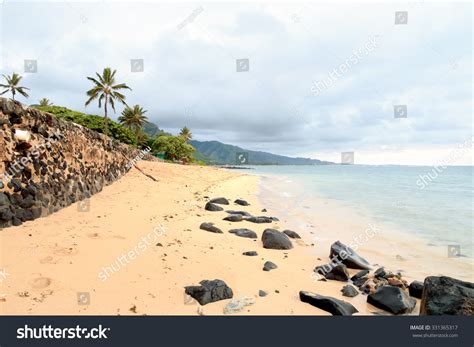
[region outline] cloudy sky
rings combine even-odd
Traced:
[[[218,3],[114,3],[109,1],[81,3],[30,3],[0,0],[0,73],[20,72],[24,77],[23,84],[31,88],[30,98],[21,102],[37,103],[40,98],[47,97],[55,104],[91,113],[102,113],[94,105],[84,109],[85,92],[91,85],[85,78],[108,66],[117,69],[118,81],[127,83],[134,90],[127,93],[127,103],[141,105],[148,110],[148,117],[161,128],[173,133],[186,124],[198,140],[217,140],[246,148],[294,156],[303,156],[339,162],[342,151],[355,151],[355,163],[376,164],[431,164],[444,160],[459,146],[471,148],[449,164],[472,164],[472,125],[472,5],[468,3],[449,4],[414,1],[407,3],[326,4]],[[131,72],[131,59],[144,59],[143,72]],[[24,60],[37,60],[37,73],[24,72]],[[246,70],[246,63],[237,64],[237,59],[248,59],[248,71],[237,72],[237,65]],[[406,108],[406,118],[398,118]]]

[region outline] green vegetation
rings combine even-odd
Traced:
[[[181,130],[179,136],[183,138],[183,139],[186,143],[192,139],[192,134],[190,130],[190,129],[185,126]]]
[[[148,120],[146,116],[144,115],[147,111],[140,106],[136,105],[132,108],[128,106],[122,111],[122,115],[118,119],[119,123],[134,132],[136,136],[136,140],[137,144],[141,142],[144,138],[142,136],[142,130],[144,125]]]
[[[125,105],[126,105],[125,96],[117,90],[127,89],[132,90],[125,83],[116,84],[115,78],[116,70],[112,70],[108,67],[103,70],[102,76],[96,73],[97,78],[89,77],[86,78],[94,83],[94,87],[87,92],[88,99],[85,104],[86,107],[93,101],[97,99],[99,108],[102,108],[102,102],[104,102],[104,134],[108,135],[108,107],[109,103],[115,113],[115,102],[117,101]]]
[[[50,106],[54,105],[50,102],[50,100],[46,98],[42,98],[39,102],[39,105],[42,106]]]
[[[229,164],[234,165],[238,164],[249,165],[317,165],[332,164],[332,163],[315,159],[305,158],[296,158],[272,154],[270,153],[258,151],[251,151],[239,147],[226,144],[216,141],[204,141],[204,142],[192,140],[190,144],[204,157],[206,162],[210,164]],[[246,153],[248,157],[248,162],[244,163],[239,163],[237,160],[237,153]]]
[[[22,78],[23,77],[17,74],[18,73],[13,73],[11,76],[7,75],[3,75],[4,79],[6,80],[6,84],[0,84],[0,87],[5,89],[4,91],[0,93],[0,95],[2,95],[8,92],[12,93],[12,99],[15,100],[15,96],[17,92],[18,93],[26,98],[30,97],[29,96],[26,91],[30,89],[28,88],[20,86],[19,85],[19,84]]]
[[[48,98],[43,98],[39,101],[39,105],[30,105],[38,110],[50,113],[60,119],[72,122],[94,131],[100,132],[126,144],[140,146],[146,146],[152,148],[153,153],[162,156],[167,160],[188,163],[192,162],[204,165],[208,162],[207,158],[188,143],[192,138],[192,133],[188,127],[183,127],[178,135],[174,136],[161,130],[154,124],[149,122],[145,115],[146,111],[140,105],[128,106],[125,101],[125,96],[119,91],[125,89],[132,90],[124,83],[116,83],[115,77],[116,71],[108,67],[103,70],[102,75],[96,72],[96,77],[86,77],[94,84],[93,88],[87,91],[88,100],[84,103],[86,107],[96,100],[100,109],[104,104],[104,117],[84,113],[53,105]],[[30,97],[27,93],[28,88],[19,86],[22,77],[14,72],[11,76],[3,75],[7,84],[0,84],[0,88],[5,88],[0,95],[10,92],[14,101],[17,93],[25,97]],[[108,113],[109,105],[115,113],[116,101],[125,106],[117,122],[109,120]]]
[[[56,106],[34,106],[35,108],[45,112],[48,112],[63,120],[70,121],[95,131],[102,133],[104,133],[104,120],[101,116],[86,114],[68,109],[64,107]],[[136,145],[136,138],[133,132],[125,127],[113,121],[110,121],[109,128],[109,135],[119,141],[127,144]]]
[[[195,149],[192,145],[187,144],[181,136],[158,136],[153,142],[151,148],[156,152],[163,152],[166,160],[170,160],[174,161],[178,160],[186,162],[190,162],[194,161],[193,154]]]

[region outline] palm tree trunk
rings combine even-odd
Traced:
[[[137,147],[139,144],[139,139],[140,129],[137,125],[136,131],[136,135]]]
[[[105,112],[104,119],[104,131],[105,135],[108,135],[108,120],[107,109],[108,101],[108,97],[106,94],[105,99],[105,103],[104,108]]]

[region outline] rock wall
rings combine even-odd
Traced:
[[[75,202],[88,198],[126,173],[131,167],[130,162],[138,156],[143,157],[138,149],[121,143],[104,135],[70,122],[63,121],[54,116],[0,97],[0,228],[19,225],[23,223],[55,212]]]

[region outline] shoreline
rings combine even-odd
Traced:
[[[262,174],[259,189],[259,198],[262,203],[271,206],[280,212],[285,211],[288,218],[286,222],[290,227],[301,231],[308,241],[315,242],[323,242],[326,246],[326,254],[316,249],[314,254],[320,257],[329,255],[329,245],[336,240],[332,233],[337,230],[337,238],[347,245],[354,244],[358,246],[355,250],[372,263],[385,266],[394,271],[401,271],[404,277],[410,280],[423,280],[426,276],[442,275],[449,276],[472,282],[474,278],[473,269],[473,259],[468,257],[449,258],[445,249],[440,246],[430,245],[430,241],[422,237],[405,231],[399,226],[377,221],[371,217],[368,210],[356,210],[350,206],[328,198],[306,193],[301,185],[295,184],[297,191],[278,193],[276,187],[281,187],[283,183],[295,183],[285,175],[266,175]],[[289,200],[290,203],[282,204],[282,200]],[[296,207],[291,208],[291,204],[296,202]],[[346,224],[345,220],[351,221]]]
[[[285,215],[279,213],[282,208],[261,200],[261,178],[256,175],[237,173],[211,167],[189,166],[145,161],[138,164],[141,170],[157,178],[154,182],[135,169],[90,198],[87,212],[76,203],[51,215],[19,226],[0,230],[0,267],[10,275],[0,282],[0,315],[34,314],[39,315],[222,315],[228,300],[218,301],[202,306],[183,293],[186,286],[196,285],[203,280],[221,279],[234,291],[234,299],[249,297],[256,302],[236,315],[331,315],[327,312],[302,302],[298,294],[302,290],[333,297],[353,304],[360,311],[356,315],[389,314],[365,302],[368,296],[360,294],[352,298],[342,296],[341,289],[347,282],[314,280],[314,267],[327,263],[329,259],[329,244],[341,238],[341,225],[336,223],[338,229],[334,230],[329,219],[317,220],[318,225],[330,233],[309,233],[292,225],[299,216],[288,209]],[[278,217],[281,221],[265,224],[255,224],[247,221],[233,222],[222,220],[228,213],[205,211],[204,206],[209,199],[221,196],[228,198],[232,203],[223,209],[244,210],[256,216],[261,215]],[[286,250],[263,249],[261,238],[263,230],[269,228],[283,230],[292,228],[302,236],[303,240],[292,239],[294,249]],[[239,237],[228,232],[231,228],[248,228],[257,232],[257,240]],[[377,259],[376,253],[369,252],[371,244],[356,251],[372,263]],[[199,229],[202,222],[209,222],[223,230],[222,235]],[[277,263],[278,268],[271,271],[262,271],[265,261]],[[232,202],[238,198],[247,200],[251,206],[239,206]],[[259,256],[249,257],[241,254],[248,251],[256,251]],[[319,237],[313,246],[307,235]],[[267,291],[268,296],[259,297],[259,290]],[[411,315],[419,313],[419,299],[417,306]],[[358,270],[349,269],[349,275],[354,275]]]

